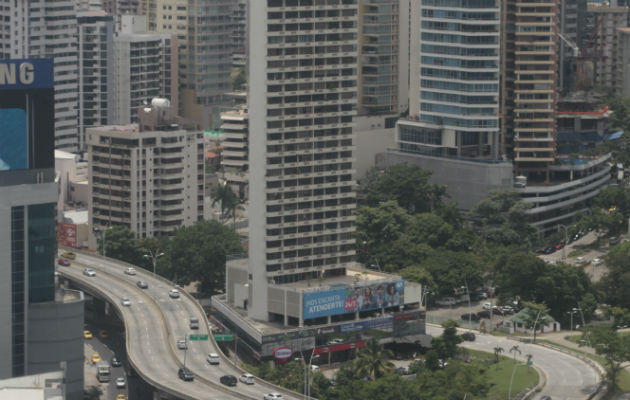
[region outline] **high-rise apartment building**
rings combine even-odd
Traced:
[[[223,139],[221,143],[223,148],[221,164],[223,169],[223,175],[226,181],[235,189],[241,199],[247,196],[245,192],[248,182],[248,160],[249,116],[246,108],[242,108],[237,110],[232,110],[221,113],[221,129]]]
[[[80,140],[79,149],[85,151],[85,131],[86,127],[105,125],[112,123],[113,113],[114,61],[114,17],[101,10],[80,10],[77,15],[78,26],[79,58],[78,68],[79,72],[79,124]]]
[[[232,62],[232,27],[231,18],[234,0],[145,0],[145,6],[149,31],[176,35],[179,45],[179,67],[181,102],[180,113],[183,117],[199,121],[204,128],[220,124],[218,105],[223,103],[225,93],[231,90],[231,81],[230,74]]]
[[[102,5],[104,10],[108,13],[114,15],[138,15],[141,11],[141,4],[144,0],[102,0]]]
[[[169,34],[147,33],[145,29],[135,30],[140,25],[135,20],[143,21],[145,16],[124,16],[122,18],[121,30],[114,37],[114,60],[113,111],[112,124],[125,124],[137,122],[137,107],[150,102],[152,98],[159,97],[167,98],[173,107],[177,108],[179,103],[178,72],[178,60],[177,41]]]
[[[479,1],[459,0],[444,2],[433,0],[421,0],[416,30],[412,29],[411,37],[412,49],[411,58],[410,119],[399,121],[396,138],[400,150],[436,156],[497,159],[500,154],[499,116],[500,32],[500,13],[498,0],[483,0]]]
[[[538,175],[545,179],[549,179],[549,167],[555,160],[556,122],[555,117],[557,97],[558,58],[559,44],[558,5],[557,1],[539,0],[509,0],[504,3],[503,59],[502,104],[503,132],[506,137],[506,150],[512,157],[516,174],[533,176]]]
[[[54,158],[54,107],[56,98],[53,86],[53,66],[59,61],[50,59],[0,60],[0,70],[7,79],[0,80],[0,249],[3,255],[0,259],[0,379],[65,369],[66,399],[81,399],[83,395],[83,342],[81,336],[83,328],[83,298],[80,292],[56,289],[54,276],[57,251],[55,209],[59,189],[55,181]]]
[[[78,108],[79,91],[78,86],[78,52],[76,6],[77,0],[60,0],[52,2],[43,0],[0,1],[0,58],[8,59],[31,58],[53,58],[55,71],[55,148],[72,152],[79,151]]]
[[[402,94],[403,98],[399,98],[399,78],[407,79],[407,57],[400,52],[408,50],[404,44],[407,38],[400,35],[406,31],[400,28],[406,26],[407,8],[408,0],[393,0],[385,2],[381,0],[360,0],[359,15],[360,54],[359,61],[359,114],[372,115],[399,113],[405,111],[407,102],[406,91]]]
[[[247,62],[246,56],[247,48],[247,22],[248,0],[237,0],[234,5],[233,9],[232,18],[233,29],[232,37],[233,45],[232,54],[234,67],[245,67]]]
[[[173,118],[166,99],[154,99],[151,106],[139,107],[139,113],[143,113],[139,124],[87,128],[86,136],[88,148],[89,176],[89,199],[88,203],[90,232],[94,228],[103,230],[110,226],[119,225],[127,227],[136,233],[137,237],[158,237],[172,235],[176,227],[192,225],[203,217],[204,169],[204,154],[202,133],[182,130]]]
[[[268,285],[309,279],[342,273],[352,262],[354,254],[354,219],[355,197],[353,175],[353,144],[357,97],[358,7],[356,0],[269,0],[250,2],[249,47],[249,174],[249,277],[250,299],[248,311],[252,318],[269,320]]]

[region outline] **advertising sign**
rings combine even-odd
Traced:
[[[0,60],[0,171],[40,168],[54,168],[54,117],[53,64],[52,59],[15,59],[13,60]]]
[[[58,244],[62,246],[73,247],[77,247],[77,227],[75,224],[65,223],[57,223],[57,238]]]
[[[313,354],[315,355],[340,351],[352,349],[358,349],[364,347],[366,342],[364,341],[358,341],[356,342],[348,343],[332,345],[327,346],[317,347],[313,349]]]
[[[385,318],[369,320],[354,322],[346,324],[340,325],[339,329],[341,333],[344,333],[358,331],[369,329],[374,329],[379,328],[388,327],[393,325],[393,317],[390,316]]]
[[[285,360],[290,358],[293,354],[293,352],[291,348],[287,347],[277,347],[273,352],[274,358],[278,359],[279,360]]]
[[[387,283],[377,283],[370,285],[357,286],[341,289],[335,289],[318,292],[308,292],[304,294],[304,318],[307,319],[348,313],[367,310],[372,310],[396,306],[400,305],[404,303],[404,279]]]

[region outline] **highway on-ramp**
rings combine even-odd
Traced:
[[[261,400],[266,393],[281,392],[287,400],[298,400],[299,396],[257,379],[255,385],[246,385],[239,382],[236,387],[228,387],[219,383],[220,376],[229,374],[238,377],[242,372],[224,358],[212,340],[202,341],[188,341],[188,351],[177,350],[176,340],[186,338],[191,334],[210,335],[203,311],[197,302],[180,289],[181,296],[177,299],[170,298],[168,293],[173,287],[171,283],[140,268],[136,268],[136,275],[128,275],[123,272],[128,265],[112,259],[76,252],[76,258],[69,267],[57,267],[60,274],[108,301],[117,309],[125,325],[128,357],[135,370],[151,385],[176,397],[187,399],[252,399]],[[184,357],[186,365],[195,375],[194,382],[184,382],[178,378],[178,368],[184,364]],[[220,365],[207,364],[206,357],[209,352],[219,353],[222,358]],[[198,330],[190,330],[189,323],[191,317],[197,317],[201,323]],[[96,276],[91,277],[82,274],[85,267],[94,269]],[[140,280],[146,281],[149,288],[141,289],[135,284]],[[124,297],[129,298],[131,305],[125,308],[120,301]]]
[[[546,376],[546,385],[535,398],[539,398],[545,395],[549,396],[554,400],[585,400],[596,391],[600,381],[599,375],[595,369],[585,362],[567,354],[534,344],[519,342],[504,337],[481,334],[476,334],[476,340],[472,342],[464,342],[461,346],[493,353],[495,347],[502,347],[505,355],[511,355],[509,351],[515,344],[519,347],[521,354],[517,354],[516,358],[525,361],[527,353],[533,355],[532,361]],[[433,336],[441,335],[442,328],[434,326],[427,326],[427,332]]]

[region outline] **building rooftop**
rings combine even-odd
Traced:
[[[281,286],[294,288],[298,291],[312,292],[317,291],[323,291],[333,289],[345,288],[362,285],[378,283],[379,281],[390,282],[395,279],[401,279],[400,276],[359,268],[346,268],[346,274],[342,276],[325,277],[321,281],[317,280],[307,281],[306,280],[283,284]]]
[[[69,159],[73,160],[78,157],[76,156],[78,155],[60,150],[55,149],[54,151],[54,155],[55,159]]]
[[[87,129],[94,131],[112,133],[110,132],[125,133],[135,133],[139,132],[139,124],[130,124],[126,125],[107,125],[105,126],[91,127]]]

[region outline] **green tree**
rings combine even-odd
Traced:
[[[530,206],[520,200],[520,196],[514,191],[510,190],[499,190],[495,191],[491,191],[488,198],[481,201],[475,205],[468,215],[473,227],[485,240],[504,245],[515,244],[529,244],[533,239],[536,231],[534,227],[527,222],[527,216],[525,212]]]
[[[605,359],[607,372],[607,379],[612,385],[613,391],[617,390],[617,378],[620,372],[623,368],[623,364],[630,361],[630,336],[626,335],[621,335],[609,324],[590,326],[586,327],[582,337],[581,343],[591,343],[596,353]]]
[[[606,264],[608,268],[608,272],[603,277],[597,286],[603,294],[605,302],[610,305],[627,309],[630,309],[630,290],[627,289],[630,287],[630,243],[626,242],[612,247],[609,252],[606,259]]]
[[[524,327],[529,330],[533,330],[534,333],[533,340],[535,344],[536,338],[536,332],[541,326],[545,326],[551,322],[551,318],[549,315],[549,308],[543,303],[539,304],[531,302],[523,302],[524,309],[519,313],[523,321]]]
[[[431,345],[441,359],[445,360],[454,357],[457,352],[457,345],[462,343],[463,339],[457,333],[457,327],[459,326],[457,322],[452,320],[447,320],[442,322],[443,332],[439,337],[433,337],[431,341]]]
[[[483,283],[483,278],[482,274],[484,266],[479,258],[469,253],[449,251],[450,250],[444,250],[439,252],[432,252],[420,265],[426,269],[431,274],[439,292],[444,295],[452,295],[453,289],[462,287],[467,284],[470,289],[479,286]]]
[[[221,209],[221,221],[222,221],[231,214],[229,214],[230,211],[234,212],[238,204],[238,198],[230,186],[225,182],[219,182],[211,191],[212,204],[213,208],[219,202]]]
[[[500,354],[504,352],[504,350],[502,347],[498,346],[496,346],[495,348],[494,346],[494,351],[495,363],[497,363],[499,362],[499,358]]]
[[[234,91],[242,90],[244,89],[247,82],[247,77],[244,68],[240,68],[232,80],[232,86]]]
[[[372,379],[376,379],[392,371],[394,365],[388,360],[393,358],[393,353],[389,350],[383,349],[376,339],[372,339],[367,343],[365,347],[360,350],[354,364],[356,372],[359,376],[364,376],[369,375]]]
[[[186,285],[192,282],[198,282],[200,291],[205,294],[210,294],[224,287],[226,255],[239,254],[243,252],[238,235],[234,230],[216,221],[200,221],[191,226],[177,229],[171,243],[170,249],[167,255],[169,263],[168,268],[164,271],[166,276],[177,283]]]
[[[88,388],[84,390],[84,398],[87,400],[100,400],[103,394],[103,393],[102,389],[98,386],[93,385],[88,387]]]
[[[402,278],[408,281],[419,283],[423,286],[423,290],[436,287],[436,284],[431,274],[423,267],[419,265],[411,265],[402,269],[398,272]]]
[[[106,256],[136,265],[142,265],[142,254],[141,243],[136,237],[135,233],[128,228],[123,226],[115,225],[105,230],[97,239],[97,243],[100,254],[106,254]]]
[[[376,176],[373,172],[361,188],[364,192],[361,195],[366,199],[367,205],[375,206],[384,201],[395,200],[403,208],[411,213],[422,212],[429,212],[437,209],[442,206],[442,198],[446,196],[444,187],[428,183],[431,173],[414,165],[402,164],[397,164],[386,169],[382,174]]]

